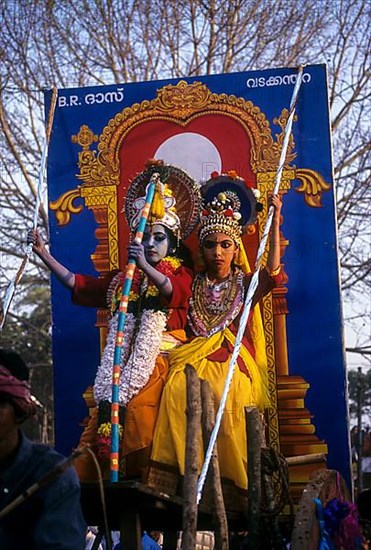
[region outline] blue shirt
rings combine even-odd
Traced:
[[[141,540],[142,544],[142,550],[161,550],[161,548],[154,539],[153,539],[145,532],[144,532]]]
[[[0,549],[5,550],[79,550],[84,548],[85,542],[86,524],[84,520],[80,504],[80,486],[75,470],[70,467],[47,486],[41,489],[12,511],[0,521]],[[48,473],[53,467],[65,458],[50,447],[32,442],[20,433],[21,441],[15,458],[10,466],[4,470],[0,470],[0,510]]]
[[[162,547],[153,539],[145,532],[144,532],[142,537],[141,540],[142,550],[162,550]],[[113,546],[113,550],[122,550],[121,543],[119,542]]]

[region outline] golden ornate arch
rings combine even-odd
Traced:
[[[77,188],[65,193],[55,201],[50,203],[50,208],[55,211],[59,225],[69,223],[71,214],[78,214],[83,207],[73,205],[76,198],[83,197],[87,207],[93,210],[101,230],[97,233],[98,240],[105,241],[103,248],[98,247],[92,258],[96,268],[100,272],[118,268],[118,234],[116,216],[116,187],[119,183],[120,172],[119,157],[120,148],[127,134],[136,126],[150,120],[162,120],[176,123],[184,127],[196,118],[208,114],[218,114],[230,117],[238,121],[243,127],[249,138],[251,145],[250,165],[256,176],[258,186],[268,190],[272,188],[281,150],[288,114],[286,109],[273,121],[282,129],[274,141],[269,122],[259,108],[250,101],[234,95],[212,93],[205,84],[198,82],[190,84],[183,80],[175,85],[167,85],[158,90],[156,99],[145,100],[124,109],[109,121],[98,138],[86,124],[81,127],[77,135],[72,136],[72,142],[77,144],[83,149],[78,154],[79,172],[76,177],[83,182]],[[290,188],[292,179],[299,178],[302,186],[296,190],[303,192],[308,205],[316,207],[321,206],[321,193],[330,187],[319,174],[309,169],[290,168],[290,164],[295,157],[293,139],[291,135],[283,178],[283,186]],[[110,246],[108,258],[104,262],[105,250],[106,245]],[[91,150],[91,146],[98,141],[97,150]],[[106,216],[101,212],[97,210],[107,210]]]

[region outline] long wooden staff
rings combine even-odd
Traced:
[[[122,290],[119,308],[118,320],[114,353],[112,377],[112,393],[111,416],[111,442],[110,465],[110,480],[117,483],[119,476],[119,394],[121,371],[121,366],[122,350],[124,335],[123,331],[125,325],[130,291],[137,260],[129,258],[126,270],[126,275]],[[145,204],[142,209],[141,216],[135,237],[136,242],[141,243],[154,195],[156,185],[160,180],[160,175],[156,171],[151,178],[147,190]]]
[[[33,231],[37,228],[38,215],[41,201],[41,192],[45,177],[47,157],[55,110],[58,92],[56,87],[53,86],[51,102],[45,136],[41,161],[37,190],[36,200],[33,219]],[[22,277],[31,255],[33,246],[31,242],[26,249],[24,257],[13,281],[9,284],[4,297],[3,309],[1,313],[0,326],[1,331],[5,322],[6,316],[15,293],[16,288]]]

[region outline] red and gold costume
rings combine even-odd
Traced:
[[[136,475],[145,474],[144,470],[147,465],[162,392],[168,373],[168,349],[184,342],[186,338],[184,333],[188,303],[191,293],[192,273],[188,268],[180,267],[169,278],[173,287],[173,293],[169,300],[163,297],[159,300],[169,311],[166,330],[163,334],[161,352],[157,357],[153,371],[147,383],[141,391],[128,402],[125,413],[125,429],[122,441],[122,456],[126,457],[126,471],[128,475]],[[109,288],[113,279],[119,272],[115,271],[100,279],[89,276],[76,275],[76,281],[72,296],[73,302],[77,305],[82,305],[92,307],[110,307],[106,302]],[[80,444],[90,444],[93,451],[97,451],[96,436],[98,425],[98,409],[95,409],[87,427],[81,437]],[[81,481],[88,481],[96,478],[96,471],[89,455],[76,460],[75,465]],[[104,460],[102,465],[107,475],[109,466],[108,460]]]

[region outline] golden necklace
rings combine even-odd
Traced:
[[[200,273],[195,276],[192,289],[192,295],[188,315],[188,321],[191,328],[195,335],[200,336],[209,336],[228,326],[237,316],[242,306],[244,286],[244,274],[240,269],[236,268],[230,274],[227,279],[218,283],[214,283],[210,281],[206,273]]]

